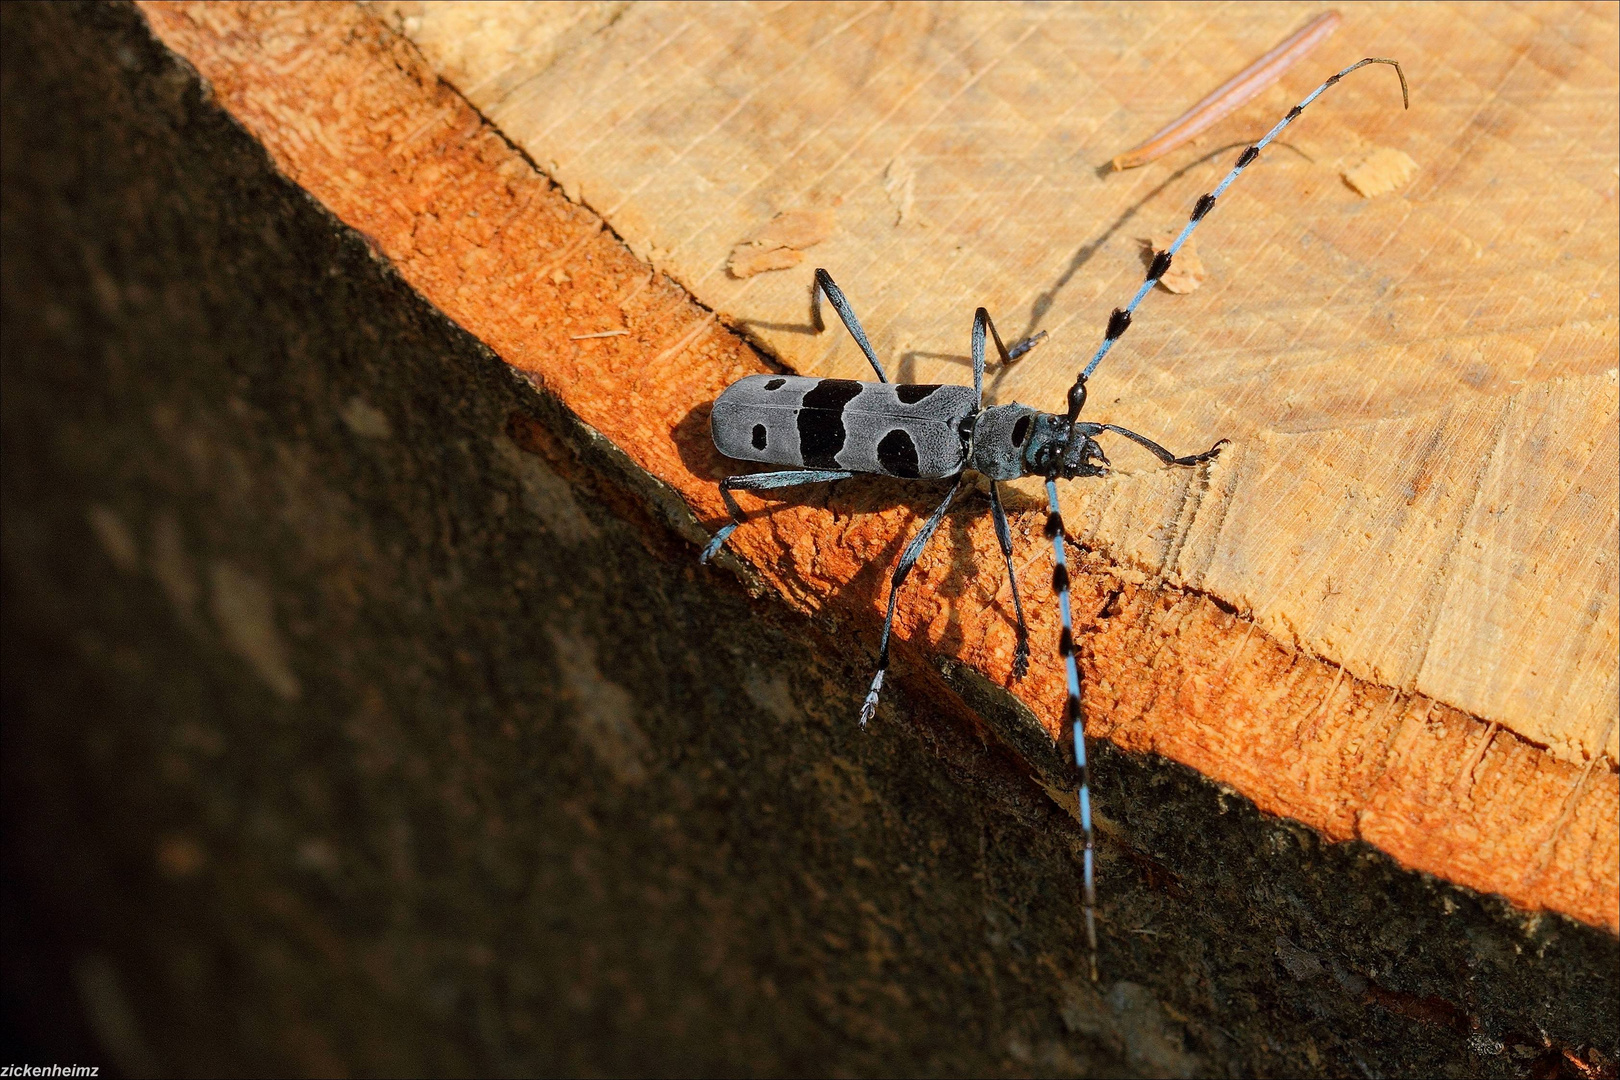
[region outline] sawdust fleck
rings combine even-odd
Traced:
[[[735,245],[728,259],[727,268],[732,277],[742,279],[764,272],[794,267],[804,260],[803,251],[827,239],[833,231],[835,220],[833,211],[821,209],[805,209],[785,212],[773,218],[751,237]]]
[[[1373,198],[1393,191],[1407,184],[1420,168],[1415,161],[1403,151],[1381,146],[1341,173],[1343,180],[1354,190],[1365,198]]]
[[[1208,271],[1197,254],[1196,241],[1189,239],[1175,257],[1169,270],[1159,282],[1160,286],[1173,294],[1188,294],[1199,288],[1208,277]],[[1178,234],[1178,230],[1171,232],[1162,232],[1144,242],[1150,250],[1149,259],[1169,249]]]

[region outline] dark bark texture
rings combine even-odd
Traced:
[[[697,560],[621,457],[406,288],[364,243],[282,176],[124,5],[4,5],[3,374],[3,975],[5,1030],[16,1060],[92,1063],[125,1074],[634,1074],[1577,1075],[1616,1056],[1617,942],[1562,918],[1539,918],[1398,868],[1365,845],[1330,845],[1171,764],[1099,750],[1104,982],[1086,981],[1074,827],[1026,763],[1049,749],[1005,746],[979,718],[1008,699],[949,669],[893,691],[894,718],[862,732],[855,722],[873,656]]]

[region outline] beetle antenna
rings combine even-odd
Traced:
[[[1058,596],[1061,625],[1059,650],[1064,664],[1067,690],[1065,722],[1071,729],[1078,772],[1077,801],[1083,840],[1082,890],[1083,912],[1089,948],[1091,980],[1098,980],[1098,943],[1096,931],[1096,899],[1094,861],[1094,835],[1090,803],[1089,776],[1079,671],[1075,656],[1071,599],[1065,547],[1065,529],[1059,508],[1055,479],[1047,478],[1046,485],[1049,508],[1045,532],[1053,545],[1054,562],[1053,587]]]
[[[1100,347],[1079,375],[1070,395],[1069,429],[1071,433],[1079,411],[1074,406],[1076,400],[1084,401],[1083,385],[1101,361],[1130,325],[1135,310],[1169,269],[1175,256],[1224,192],[1273,140],[1317,98],[1351,72],[1370,64],[1386,64],[1394,67],[1400,81],[1404,107],[1409,108],[1409,90],[1405,76],[1398,62],[1392,59],[1372,57],[1360,60],[1330,77],[1289,111],[1286,116],[1259,140],[1241,153],[1235,165],[1218,186],[1198,199],[1188,221],[1169,248],[1155,256],[1143,283],[1127,305],[1112,312]]]

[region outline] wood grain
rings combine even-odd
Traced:
[[[1408,284],[1354,330],[1335,296],[1348,290],[1363,298],[1380,287],[1335,245],[1397,247],[1385,220],[1356,223],[1389,212],[1343,189],[1347,218],[1324,234],[1318,220],[1309,259],[1284,255],[1301,211],[1297,185],[1318,182],[1310,208],[1341,198],[1315,174],[1271,173],[1277,210],[1256,193],[1255,211],[1276,236],[1239,280],[1229,234],[1214,232],[1213,280],[1194,296],[1156,300],[1184,314],[1138,351],[1159,359],[1115,367],[1121,410],[1111,416],[1171,437],[1216,428],[1184,419],[1215,408],[1170,374],[1165,351],[1195,346],[1232,380],[1248,370],[1273,388],[1265,395],[1227,387],[1263,419],[1248,421],[1237,451],[1206,476],[1132,471],[1090,493],[1076,492],[1069,512],[1088,525],[1076,591],[1084,626],[1088,713],[1102,735],[1185,762],[1252,799],[1336,838],[1364,837],[1406,864],[1533,908],[1618,927],[1616,774],[1600,754],[1572,762],[1578,738],[1554,755],[1513,734],[1518,728],[1422,689],[1424,673],[1444,658],[1444,671],[1471,688],[1493,681],[1541,701],[1552,679],[1551,664],[1567,675],[1556,716],[1576,715],[1591,700],[1573,673],[1613,686],[1612,590],[1560,618],[1539,591],[1540,607],[1503,607],[1533,625],[1502,632],[1497,664],[1466,647],[1490,611],[1465,613],[1447,598],[1489,572],[1522,584],[1503,538],[1565,561],[1576,575],[1569,521],[1497,513],[1514,499],[1589,508],[1575,517],[1600,549],[1613,520],[1614,454],[1606,455],[1600,423],[1585,444],[1573,435],[1595,408],[1612,410],[1614,380],[1592,342],[1613,341],[1614,265],[1585,261],[1607,241],[1594,224],[1562,237],[1573,258],[1553,261],[1529,287],[1563,280],[1575,264],[1591,271],[1598,299],[1570,303],[1588,316],[1584,329],[1564,317],[1538,331],[1489,330],[1492,341],[1562,342],[1514,370],[1543,374],[1516,388],[1491,370],[1474,397],[1449,404],[1431,368],[1399,357],[1445,352],[1388,327],[1432,309],[1403,298]],[[583,190],[573,168],[535,155],[565,189],[605,209],[625,243],[603,229],[601,218],[564,197],[439,76],[435,65],[358,8],[149,3],[141,5],[159,36],[211,81],[220,102],[265,145],[278,167],[370,240],[422,294],[551,392],[675,496],[657,504],[689,536],[701,535],[685,506],[711,525],[722,517],[713,481],[726,467],[708,444],[706,404],[731,380],[763,367],[742,339],[634,250],[656,217],[660,229],[683,227],[678,206],[639,203],[608,188]],[[875,482],[782,504],[737,533],[735,547],[760,578],[793,603],[875,644],[886,566],[929,502]],[[900,674],[916,673],[930,655],[954,656],[1009,686],[1012,633],[988,518],[970,505],[921,561],[902,609]],[[686,35],[709,40],[717,31],[702,24],[652,36],[647,22],[674,17],[661,9],[564,11],[578,28],[598,21],[536,78],[491,74],[489,85],[510,85],[509,97],[541,105],[564,67],[587,81],[594,63],[618,73],[553,129],[608,139],[626,125],[591,115],[614,102],[633,113],[637,71],[656,62],[664,102],[693,77],[674,48]],[[729,249],[781,208],[761,201],[746,230],[712,222],[691,250],[719,251],[709,276],[689,276],[698,300],[723,287],[762,305],[780,289],[783,315],[778,328],[737,316],[732,302],[716,305],[724,318],[773,345],[820,349],[829,371],[851,360],[842,345],[795,330],[805,292],[787,273],[725,279]],[[857,298],[867,268],[917,242],[937,255],[962,240],[994,247],[1018,214],[985,219],[982,199],[945,207],[919,179],[911,226],[927,235],[863,245],[845,231],[816,251],[842,247],[855,269],[839,275]],[[1336,573],[1385,574],[1404,561],[1410,569],[1374,610],[1361,581],[1332,579],[1352,599],[1232,604],[1211,583],[1245,580],[1258,597],[1316,580],[1329,557],[1324,536],[1351,535],[1367,519],[1365,506],[1386,499],[1401,503],[1380,535],[1382,548],[1365,538],[1333,556]],[[1325,345],[1266,347],[1302,318],[1267,305],[1267,260],[1281,260],[1353,347],[1324,398],[1297,365],[1316,357],[1312,375],[1328,379]],[[942,275],[913,268],[890,276],[860,308],[880,328],[887,356],[959,349],[908,320],[905,297],[926,308]],[[1422,661],[1403,650],[1390,653],[1406,665],[1384,683],[1300,643],[1313,633],[1330,643],[1395,637],[1421,607],[1433,623]],[[835,29],[906,59],[944,48],[965,30],[940,30],[930,9],[899,9],[922,23],[879,35],[865,8],[837,10],[849,25]],[[1051,252],[1018,246],[1011,263],[957,258],[982,268],[973,286],[1017,313],[1017,259],[1050,260]],[[1055,665],[1036,663],[1029,680],[1012,687],[1055,732],[1063,696]],[[644,193],[684,167],[702,140],[681,158],[614,149],[599,160],[634,170]],[[1022,587],[1037,596],[1049,569],[1039,559],[1039,514],[1015,515]],[[1009,43],[1041,50],[1045,24],[974,30],[978,49],[1013,57]],[[1386,377],[1420,400],[1391,414],[1364,397],[1381,384],[1360,371],[1380,355]],[[1475,323],[1542,319],[1541,308],[1511,298],[1482,305]],[[1502,675],[1523,640],[1545,642],[1550,673]],[[1346,88],[1343,121],[1388,119],[1384,101]],[[1050,605],[1034,605],[1034,645],[1049,656],[1057,633]],[[1469,298],[1490,296],[1451,268],[1448,318]],[[1101,277],[1110,299],[1138,272],[1134,253]],[[1578,469],[1510,470],[1514,454],[1532,451]],[[787,9],[789,37],[832,17],[819,9]],[[635,61],[602,54],[618,34],[643,34]],[[680,267],[679,249],[641,248],[657,265]],[[916,354],[906,374],[960,369]],[[1544,224],[1515,218],[1503,226],[1534,241]],[[1385,489],[1400,461],[1410,490],[1398,499]],[[941,94],[953,108],[989,73]],[[1420,544],[1420,536],[1452,530],[1461,540]],[[1574,173],[1601,184],[1601,169],[1577,162]],[[837,208],[844,231],[860,185]],[[810,132],[784,120],[782,145]],[[808,136],[796,143],[817,156],[832,151]],[[1286,473],[1299,478],[1277,495],[1270,478]],[[657,113],[683,125],[699,108]],[[1009,164],[1007,192],[1029,188]],[[629,334],[575,341],[575,336],[625,328]],[[1247,30],[1263,42],[1279,36],[1273,26]],[[1142,54],[1144,70],[1163,66],[1162,55]],[[1455,174],[1471,169],[1460,151],[1449,167]],[[740,56],[760,41],[729,39]],[[890,70],[870,55],[870,80]],[[1424,258],[1401,264],[1410,274],[1431,265]],[[902,326],[916,325],[911,345],[901,347]],[[841,164],[823,160],[822,173],[835,176]],[[1238,424],[1235,412],[1219,413],[1220,423]],[[1213,70],[1230,68],[1230,57],[1212,60]]]
[[[993,384],[995,397],[1056,408],[1107,316],[1141,281],[1141,239],[1180,222],[1233,157],[1328,73],[1365,54],[1399,57],[1413,82],[1410,114],[1388,69],[1360,72],[1325,96],[1241,182],[1198,235],[1214,280],[1195,297],[1154,296],[1092,384],[1092,412],[1191,453],[1227,436],[1237,448],[1197,477],[1161,472],[1147,456],[1122,447],[1123,476],[1068,487],[1064,505],[1086,543],[1147,574],[1208,593],[1254,618],[1269,634],[1380,685],[1426,694],[1515,731],[1570,761],[1617,757],[1620,629],[1616,336],[1617,275],[1615,10],[1611,7],[1346,7],[1344,27],[1317,55],[1193,146],[1129,177],[1096,170],[1308,17],[1310,5],[1252,7],[759,5],[524,8],[493,16],[480,4],[384,5],[453,86],[638,252],[796,371],[861,378],[863,363],[844,335],[806,332],[809,266],[739,282],[723,272],[730,248],[778,211],[836,207],[841,232],[814,252],[849,294],[880,352],[905,379],[963,381],[968,320],[980,302],[1017,335],[1047,328],[1053,340]],[[1404,190],[1366,201],[1338,179],[1343,167],[1383,145],[1412,155],[1422,171]],[[516,44],[557,27],[614,20],[570,49],[527,56]]]

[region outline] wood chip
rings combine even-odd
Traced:
[[[763,272],[790,268],[804,261],[804,252],[792,248],[776,247],[763,247],[754,242],[746,242],[734,248],[728,260],[727,269],[731,276],[738,279],[744,279]]]
[[[1359,162],[1341,173],[1343,181],[1365,198],[1372,198],[1395,190],[1407,184],[1420,168],[1413,159],[1402,151],[1382,146],[1362,158]]]
[[[1208,277],[1208,272],[1198,255],[1195,240],[1189,239],[1173,259],[1170,269],[1158,283],[1168,291],[1175,294],[1191,293],[1201,286]],[[1150,240],[1144,241],[1154,255],[1167,251],[1179,233],[1178,231],[1158,233]]]
[[[803,262],[803,250],[821,242],[831,235],[836,220],[833,211],[807,209],[786,212],[776,216],[748,239],[736,245],[728,258],[727,268],[732,277],[742,279],[767,271],[789,268]]]

